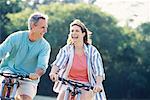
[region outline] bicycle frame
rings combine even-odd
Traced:
[[[68,100],[70,98],[72,100],[76,99],[75,98],[76,95],[77,97],[76,96],[77,100],[80,100],[81,93],[82,93],[80,89],[78,88],[73,88],[73,91],[68,85],[68,87],[65,92],[64,100]],[[70,95],[70,93],[71,93],[71,94]]]
[[[62,83],[62,84],[67,85],[68,85],[66,91],[65,89],[65,93],[64,100],[68,100],[69,99],[74,100],[76,97],[76,100],[80,100],[80,97],[82,93],[81,90],[82,89],[89,91],[91,89],[92,91],[93,87],[94,86],[88,85],[86,85],[82,83],[77,82],[70,80],[65,79],[60,77],[58,77],[58,80],[63,82]],[[71,95],[71,99],[70,97]]]
[[[0,100],[15,100],[15,97],[17,89],[19,85],[19,80],[23,80],[25,78],[29,78],[29,76],[27,75],[23,75],[8,73],[0,73],[1,76],[4,76],[5,79],[2,81],[1,86],[0,93],[0,97],[1,99]]]

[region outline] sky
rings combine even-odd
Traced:
[[[127,25],[133,28],[135,28],[142,23],[146,22],[150,22],[150,0],[97,0],[95,4],[99,6],[102,10],[103,11],[104,11],[114,16],[118,21],[119,22],[118,25],[123,26],[129,24]]]

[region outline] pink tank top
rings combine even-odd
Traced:
[[[68,78],[74,80],[78,81],[89,82],[88,79],[87,64],[86,58],[85,54],[81,55],[75,54],[73,59],[73,63],[69,73]]]

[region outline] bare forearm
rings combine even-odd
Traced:
[[[51,80],[53,81],[57,81],[58,79],[57,75],[59,68],[55,65],[53,65],[50,73],[49,74]]]
[[[29,78],[32,80],[36,80],[42,76],[45,72],[43,69],[39,68],[38,67],[34,73],[30,73]]]
[[[53,65],[50,73],[57,73],[59,69],[55,64],[54,67]]]
[[[102,84],[103,78],[102,76],[97,76],[96,79],[96,83],[93,89],[94,92],[96,93],[102,91],[101,82]]]
[[[40,76],[41,76],[46,72],[41,68],[37,68],[35,73],[39,75]]]
[[[103,77],[101,76],[97,76],[96,79],[96,84],[101,84],[103,80]]]

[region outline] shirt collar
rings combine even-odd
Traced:
[[[88,45],[84,44],[84,51],[87,56],[88,54]]]
[[[86,57],[88,54],[88,44],[87,46],[84,42],[84,50]],[[74,50],[74,46],[72,45],[71,44],[70,50]]]

